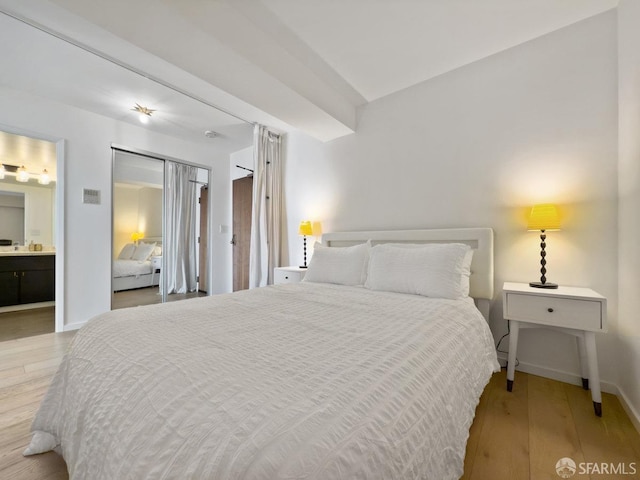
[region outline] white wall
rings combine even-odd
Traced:
[[[212,166],[214,177],[228,178],[228,155],[219,156],[205,143],[189,143],[176,138],[157,134],[142,128],[18,91],[0,87],[0,129],[14,132],[19,131],[30,136],[54,141],[65,139],[65,173],[64,190],[66,210],[65,215],[65,236],[64,321],[65,329],[77,327],[95,315],[109,310],[111,297],[111,143],[148,151],[199,164]],[[81,202],[83,188],[101,190],[102,205],[88,205]],[[227,262],[223,253],[214,257],[213,262]],[[213,223],[219,222],[213,211]]]
[[[131,233],[139,231],[138,226],[138,201],[139,197],[138,192],[138,187],[119,184],[115,184],[113,192],[113,258],[117,258],[124,245],[131,242]]]
[[[113,210],[113,254],[115,259],[125,244],[132,242],[131,237],[132,232],[143,232],[146,239],[162,237],[162,218],[163,192],[162,188],[142,187],[116,183],[114,187]]]
[[[163,220],[162,216],[163,192],[163,188],[143,187],[138,191],[138,218],[137,231],[143,232],[147,238],[155,238],[162,237]]]
[[[358,133],[323,144],[299,133],[287,135],[286,194],[291,265],[302,261],[301,241],[296,232],[300,219],[322,220],[324,231],[489,226],[495,230],[496,295],[492,307],[492,329],[496,338],[506,332],[506,323],[502,318],[501,291],[502,282],[539,280],[539,236],[526,231],[526,214],[533,203],[557,202],[563,212],[563,231],[548,233],[548,279],[559,284],[590,286],[610,299],[610,334],[597,336],[603,388],[613,389],[617,379],[616,343],[617,329],[617,109],[616,14],[614,10],[505,51],[374,102],[360,109]],[[522,332],[518,354],[521,368],[538,367],[577,375],[579,371],[575,338],[540,330]]]
[[[252,146],[233,153],[230,157],[230,172],[231,180],[245,177],[252,172],[236,167],[239,166],[253,170],[255,169],[254,162],[254,148]]]
[[[639,248],[640,230],[640,31],[640,3],[635,0],[621,0],[618,8],[619,82],[619,270],[619,334],[620,338],[618,363],[621,367],[619,375],[619,386],[626,405],[636,420],[636,425],[640,430],[640,324],[639,320],[640,304],[640,252]]]

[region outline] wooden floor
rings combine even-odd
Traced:
[[[640,436],[629,419],[616,396],[603,392],[602,404],[603,414],[601,418],[595,416],[590,392],[576,386],[516,371],[513,393],[506,390],[506,372],[504,368],[500,373],[495,374],[482,395],[470,433],[465,460],[464,480],[541,480],[559,480],[554,466],[562,457],[570,457],[577,465],[581,462],[627,463],[627,471],[631,470],[629,464],[635,461],[636,475],[574,475],[574,479],[606,480],[640,478]]]
[[[116,292],[113,295],[112,308],[116,309],[160,303],[162,302],[162,296],[159,292],[158,287],[148,287],[146,288],[135,289]],[[206,295],[206,293],[197,291],[184,294],[171,294],[167,295],[167,302],[174,301],[197,297]]]
[[[16,480],[27,479],[50,480],[67,479],[68,475],[65,464],[61,457],[52,452],[29,458],[22,457],[22,452],[30,440],[30,425],[41,400],[75,332],[65,333],[53,333],[8,341],[0,343],[0,478]]]
[[[25,337],[55,332],[55,306],[41,308],[0,313],[0,342]]]
[[[576,462],[635,463],[640,474],[640,437],[614,395],[603,394],[603,418],[594,416],[590,393],[578,387],[518,372],[512,394],[506,391],[505,371],[494,376],[482,395],[470,433],[465,461],[464,480],[559,480],[554,467],[560,458],[569,457]],[[0,479],[25,480],[60,480],[68,478],[65,462],[53,452],[26,458],[21,453],[28,444],[30,423],[57,367],[75,332],[67,332],[19,339],[0,343]],[[640,475],[576,475],[572,478],[599,480],[640,478]]]

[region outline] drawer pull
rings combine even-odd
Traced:
[[[549,308],[546,310],[550,313],[551,313],[555,310],[553,308]]]

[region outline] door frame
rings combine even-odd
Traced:
[[[65,223],[65,197],[64,193],[65,175],[65,151],[66,139],[48,135],[42,133],[14,127],[8,125],[0,124],[0,130],[12,134],[24,136],[53,143],[56,145],[56,166],[55,213],[55,234],[54,232],[55,243],[55,332],[63,332],[65,326],[64,322],[65,314],[64,293],[65,267],[65,245],[64,241]]]

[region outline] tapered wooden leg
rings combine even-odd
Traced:
[[[595,336],[594,332],[588,332],[584,332],[584,341],[588,359],[589,373],[589,377],[595,414],[600,417],[602,415],[600,383],[596,349]]]
[[[509,348],[507,370],[507,389],[510,393],[512,391],[515,372],[516,357],[518,341],[519,329],[520,325],[518,321],[513,321],[509,320],[510,327]]]
[[[588,359],[586,350],[584,336],[580,335],[576,336],[578,348],[581,370],[582,383],[583,389],[588,390],[589,388],[589,372]]]
[[[602,417],[602,407],[601,403],[597,402],[593,402],[594,407],[595,415],[599,417]]]

